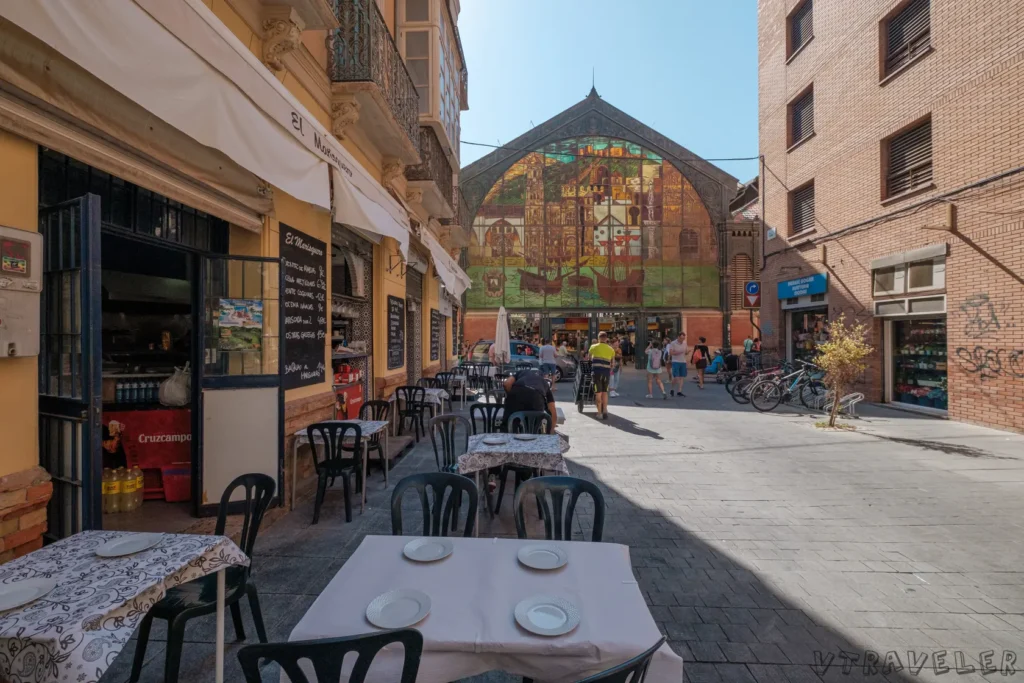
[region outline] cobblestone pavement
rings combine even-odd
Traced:
[[[641,374],[630,370],[623,381],[623,396],[612,400],[610,421],[598,421],[591,407],[579,415],[571,403],[571,385],[562,383],[556,393],[569,418],[561,430],[571,437],[570,465],[574,474],[601,484],[607,501],[605,541],[629,544],[635,572],[657,622],[685,663],[685,677],[694,683],[729,682],[788,683],[855,680],[1024,681],[1024,448],[1024,437],[880,408],[864,407],[852,433],[815,429],[815,417],[791,409],[763,415],[732,401],[721,386],[686,384],[686,398],[646,399]],[[369,486],[371,508],[344,524],[339,491],[329,495],[319,524],[312,528],[310,503],[264,530],[255,553],[254,568],[271,639],[283,639],[366,534],[390,534],[389,495],[376,472]],[[190,625],[181,676],[184,681],[212,681],[213,616]],[[392,478],[435,468],[428,438],[398,464]],[[151,642],[142,680],[162,681],[163,643]],[[104,680],[125,681],[134,647],[130,644]],[[235,657],[239,644],[229,645],[227,681],[241,681]],[[477,680],[504,681],[510,678],[494,673]],[[247,609],[243,607],[251,643],[255,640]]]

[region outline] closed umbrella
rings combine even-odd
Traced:
[[[503,306],[499,309],[494,340],[495,350],[495,362],[505,364],[509,363],[511,359],[510,344],[510,338],[508,320],[508,314]]]

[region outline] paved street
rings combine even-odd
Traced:
[[[608,422],[597,421],[592,407],[580,416],[571,403],[571,385],[560,384],[557,395],[569,418],[561,430],[570,437],[573,474],[599,482],[608,502],[604,541],[629,544],[635,572],[657,622],[685,661],[686,678],[694,683],[754,681],[768,683],[882,679],[882,664],[891,664],[884,679],[979,681],[983,661],[995,669],[1024,666],[1024,437],[867,406],[855,432],[824,432],[814,427],[815,418],[796,411],[761,414],[732,402],[721,385],[711,384],[703,391],[688,381],[685,399],[645,399],[640,373],[629,370]],[[256,548],[255,574],[271,639],[283,639],[366,534],[390,534],[389,496],[376,472],[370,484],[371,508],[345,525],[339,490],[330,494],[319,525],[310,527],[311,503],[264,530]],[[213,616],[189,626],[181,679],[211,681]],[[428,438],[399,463],[392,477],[435,468]],[[151,642],[143,681],[162,681],[163,643]],[[103,680],[125,681],[134,647],[130,645]],[[229,681],[241,681],[233,643],[227,655]]]

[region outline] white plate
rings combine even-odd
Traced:
[[[516,434],[512,436],[514,439],[522,441],[532,441],[537,439],[537,434]]]
[[[431,562],[443,559],[451,554],[454,549],[453,541],[447,538],[438,538],[429,537],[425,538],[421,538],[411,541],[404,546],[403,553],[408,559],[419,562]]]
[[[485,437],[482,442],[489,445],[502,445],[507,443],[507,437],[501,436],[495,436],[493,437]]]
[[[533,569],[546,570],[558,569],[566,565],[568,561],[567,553],[561,547],[551,544],[533,544],[520,547],[517,554],[519,561],[524,565]]]
[[[378,596],[369,604],[366,610],[366,615],[371,624],[379,628],[388,629],[403,628],[411,626],[419,622],[427,616],[431,607],[430,598],[422,592],[412,589],[397,589]]]
[[[0,611],[13,609],[27,604],[46,595],[55,588],[56,582],[55,578],[31,578],[0,585]]]
[[[544,636],[557,636],[569,633],[578,626],[580,619],[579,611],[572,603],[555,596],[539,595],[523,600],[515,606],[515,618],[518,624],[527,631]]]
[[[108,542],[96,549],[95,554],[100,557],[112,558],[130,555],[154,547],[163,540],[164,535],[160,533],[131,533]]]

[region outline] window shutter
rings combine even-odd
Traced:
[[[929,47],[930,43],[930,0],[914,0],[889,21],[887,29],[887,45],[886,73],[890,72],[909,62]]]
[[[791,108],[791,145],[796,144],[810,135],[814,132],[814,112],[813,105],[814,99],[812,90],[795,102],[793,104]]]
[[[813,35],[813,0],[807,0],[790,18],[790,27],[791,32],[790,41],[790,54],[792,54],[806,43]]]
[[[814,224],[814,186],[813,183],[793,192],[792,197],[792,233],[798,233],[812,228]]]
[[[929,121],[892,139],[889,144],[889,167],[887,189],[888,196],[894,196],[932,182],[932,153],[931,122]]]

